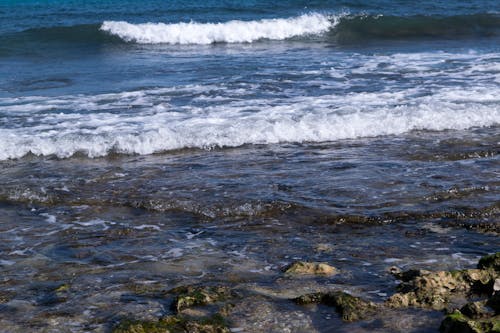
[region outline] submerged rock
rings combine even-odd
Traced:
[[[335,307],[336,311],[341,315],[343,320],[349,322],[364,319],[374,314],[378,307],[374,303],[362,300],[362,299],[340,291],[335,292],[319,293],[308,294],[300,296],[294,299],[294,302],[301,305],[315,303],[323,304],[329,306]]]
[[[180,332],[193,333],[229,333],[230,331],[227,327],[224,318],[217,314],[213,316],[199,319],[192,319],[179,316],[168,316],[156,321],[125,320],[118,324],[112,331],[112,333],[176,333]]]
[[[284,273],[288,274],[305,275],[333,275],[339,272],[336,268],[325,263],[317,262],[311,262],[297,261],[287,266],[283,269]]]
[[[13,295],[9,293],[1,291],[0,294],[0,304],[7,303],[11,299]]]
[[[189,307],[206,305],[226,300],[231,297],[235,296],[230,288],[222,286],[188,286],[184,287],[180,287],[170,291],[179,294],[174,300],[172,307],[178,312]]]
[[[39,289],[42,293],[37,299],[37,304],[45,306],[52,306],[57,304],[62,303],[67,301],[70,295],[70,285],[66,283],[62,283],[64,284],[59,284],[51,286],[43,286]]]
[[[334,249],[334,248],[331,244],[325,243],[319,243],[314,246],[314,251],[320,253],[333,253]]]

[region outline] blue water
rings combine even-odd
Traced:
[[[225,284],[247,291],[251,297],[238,305],[249,313],[230,313],[231,326],[249,332],[294,331],[329,332],[333,323],[342,332],[398,332],[393,323],[402,322],[407,332],[435,332],[442,317],[439,312],[384,314],[376,321],[344,326],[334,313],[300,309],[286,300],[293,290],[343,289],[380,302],[394,291],[394,282],[386,272],[393,263],[401,268],[455,269],[473,266],[479,256],[498,250],[500,188],[498,181],[500,122],[500,1],[485,1],[158,1],[0,1],[0,269],[0,332],[65,331],[86,332],[106,332],[124,316],[157,318],[169,313],[167,301],[153,292],[142,294],[136,291],[148,285],[164,291],[185,284]],[[328,262],[344,271],[337,278],[283,279],[280,268],[294,259]],[[53,288],[67,283],[72,291],[59,296]],[[332,251],[316,251],[318,243]]]
[[[30,2],[2,3],[0,50],[2,81],[0,85],[0,105],[4,108],[2,127],[9,131],[9,140],[3,140],[6,152],[0,159],[18,158],[28,154],[65,157],[78,153],[101,157],[113,152],[145,154],[183,148],[237,146],[244,144],[311,141],[324,142],[339,139],[404,133],[416,129],[443,130],[498,124],[498,108],[489,109],[481,103],[472,111],[465,103],[474,101],[484,90],[494,94],[498,89],[498,61],[500,18],[494,1],[471,2],[466,5],[447,2],[422,2],[418,5],[404,5],[392,2],[378,2],[369,5],[364,2],[296,2],[271,5],[261,2],[244,3],[207,2],[202,4],[177,2],[149,2],[145,5],[137,2]],[[371,131],[347,119],[349,132],[335,133],[321,127],[326,116],[330,127],[336,125],[340,115],[367,111],[374,102],[380,119],[386,114],[399,119]],[[383,100],[386,92],[408,99],[403,115],[395,114],[390,104],[375,100]],[[247,127],[246,121],[262,121],[264,132],[256,137],[238,135],[240,126]],[[54,117],[53,111],[73,115],[75,121],[80,114],[98,114],[100,119],[79,119],[75,128],[67,128],[64,117]],[[331,100],[369,92],[371,101],[350,106]],[[198,108],[205,108],[205,120],[209,123],[222,122],[196,137]],[[425,104],[428,113],[423,123],[415,118],[411,106]],[[104,125],[116,114],[118,123],[133,125],[126,132]],[[472,92],[469,101],[456,101],[454,90],[466,89]],[[309,113],[310,106],[304,99],[318,98],[321,107]],[[445,112],[456,113],[461,120],[447,123]],[[432,106],[437,103],[450,103],[448,112]],[[284,108],[295,108],[295,119],[289,119]],[[283,106],[272,118],[265,109]],[[303,133],[297,120],[302,120],[312,133]],[[123,95],[136,94],[133,101],[124,102]],[[166,111],[166,104],[170,111],[180,112],[180,118]],[[32,108],[34,99],[45,106]],[[88,141],[89,145],[81,145],[77,137]],[[171,91],[186,90],[180,97]],[[158,119],[171,125],[158,126]],[[275,126],[276,121],[284,124],[278,130]],[[252,120],[244,116],[250,110]],[[10,153],[13,146],[22,148]],[[473,123],[463,119],[473,117]]]

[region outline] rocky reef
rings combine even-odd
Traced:
[[[303,306],[315,304],[333,308],[345,322],[351,322],[375,319],[383,313],[388,313],[409,308],[421,309],[429,311],[442,311],[445,316],[439,329],[443,333],[487,333],[500,332],[500,252],[481,258],[476,268],[451,271],[431,271],[416,269],[401,271],[395,268],[391,269],[392,276],[401,281],[396,288],[396,292],[383,302],[373,302],[340,290],[330,290],[307,293],[289,299],[295,304]],[[213,285],[209,286],[189,285],[175,288],[168,291],[164,295],[171,295],[171,309],[173,313],[155,320],[141,320],[124,318],[113,328],[112,333],[157,333],[190,332],[223,333],[230,332],[231,320],[231,313],[238,304],[252,297],[264,297],[264,295],[258,296],[256,291],[242,291],[230,286]],[[332,275],[338,273],[337,269],[324,263],[299,261],[291,263],[282,270],[284,277],[289,279],[296,275]]]
[[[376,316],[377,311],[412,307],[443,311],[447,314],[439,329],[443,333],[485,333],[500,332],[500,252],[480,259],[476,269],[468,269],[452,271],[438,271],[434,272],[414,269],[403,272],[392,268],[393,275],[402,282],[397,287],[397,292],[381,304],[373,303],[340,291],[334,291],[306,294],[293,299],[296,304],[307,304],[316,303],[334,307],[341,316],[343,320],[348,322],[365,319]],[[477,299],[471,303],[466,301],[470,299]],[[456,307],[465,301],[466,303],[461,307]]]

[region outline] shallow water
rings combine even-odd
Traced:
[[[10,330],[58,328],[63,323],[72,322],[72,331],[105,331],[124,316],[159,316],[168,313],[168,299],[139,290],[166,290],[185,284],[227,284],[250,294],[239,307],[255,309],[243,315],[237,308],[231,318],[234,327],[252,331],[315,330],[329,332],[328,320],[339,321],[331,309],[315,310],[295,306],[285,299],[307,292],[330,289],[346,290],[380,302],[395,292],[395,281],[387,269],[395,265],[401,268],[452,269],[473,267],[480,256],[498,250],[498,160],[496,127],[465,132],[415,133],[406,136],[320,144],[247,146],[236,149],[190,150],[147,156],[116,156],[91,160],[84,157],[64,159],[30,157],[23,160],[2,162],[2,234],[0,263],[3,267],[2,289],[9,301],[2,306],[2,325]],[[280,268],[295,260],[325,261],[340,269],[341,273],[330,278],[292,278],[284,276]],[[425,312],[416,314],[404,313],[404,328],[416,332],[433,332],[439,325],[440,313]],[[392,326],[394,313],[373,322],[346,325],[345,331],[400,331]],[[61,297],[53,290],[64,283],[70,287]]]
[[[443,313],[411,309],[379,313],[375,319],[345,324],[330,307],[294,305],[288,298],[323,290],[343,290],[379,303],[394,293],[397,281],[388,273],[391,266],[432,270],[474,268],[479,257],[499,250],[500,210],[499,172],[500,132],[500,9],[496,1],[473,1],[463,4],[427,0],[412,5],[391,1],[290,1],[272,5],[266,1],[239,2],[215,1],[196,2],[76,1],[0,1],[0,298],[0,332],[107,332],[123,318],[154,319],[171,313],[172,288],[185,285],[226,285],[243,294],[227,317],[233,332],[437,332]],[[295,260],[325,261],[341,271],[332,277],[290,277],[281,268]]]

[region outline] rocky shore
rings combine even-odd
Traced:
[[[335,311],[344,322],[352,322],[375,319],[393,311],[412,308],[429,310],[442,312],[442,320],[439,330],[443,333],[487,333],[500,332],[500,252],[480,258],[477,268],[451,271],[434,271],[415,269],[402,271],[396,267],[389,267],[390,273],[399,281],[394,294],[382,302],[374,302],[365,299],[360,295],[356,296],[341,290],[322,290],[288,298],[288,302],[301,306],[324,306]],[[142,320],[138,318],[124,318],[114,325],[113,333],[204,332],[209,333],[242,332],[244,329],[232,326],[232,319],[242,303],[261,297],[273,297],[254,290],[242,289],[237,286],[215,286],[197,285],[180,287],[166,291],[148,291],[159,293],[169,301],[172,314],[153,320]],[[326,263],[308,262],[293,262],[283,268],[283,275],[300,277],[311,276],[318,278],[328,275],[343,273]]]

